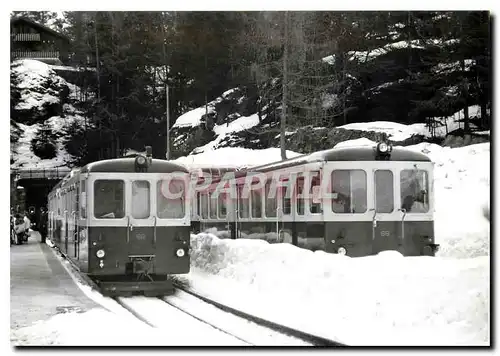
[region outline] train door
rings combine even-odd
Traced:
[[[63,206],[63,221],[64,231],[63,235],[64,241],[64,253],[68,253],[69,233],[69,221],[70,208],[68,203],[69,199],[69,195],[67,191],[64,191]]]
[[[127,240],[127,248],[129,256],[134,255],[149,255],[155,253],[157,220],[155,214],[152,214],[151,207],[152,186],[150,181],[140,178],[128,180],[126,190],[128,199],[125,199],[127,207],[127,232],[126,236]],[[158,181],[157,189],[159,190],[158,194],[162,194],[164,189],[162,182],[169,182],[168,180]]]
[[[73,257],[76,259],[78,257],[79,237],[79,219],[80,221],[79,213],[79,209],[80,203],[79,205],[80,197],[80,185],[76,183],[73,193],[74,200],[72,216],[73,228],[73,243],[74,253]]]
[[[378,169],[374,171],[374,204],[375,210],[372,225],[373,253],[375,254],[385,250],[396,250],[402,252],[402,242],[399,236],[398,221],[395,221],[392,217],[395,208],[394,189],[394,172],[388,169]]]

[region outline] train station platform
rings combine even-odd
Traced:
[[[26,244],[20,245],[11,245],[10,250],[10,283],[11,331],[29,326],[38,321],[44,321],[59,313],[74,312],[84,312],[100,306],[84,294],[61,263],[51,247],[41,242],[39,233],[33,231]]]

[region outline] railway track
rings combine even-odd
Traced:
[[[297,345],[305,346],[332,347],[346,347],[346,345],[334,340],[329,339],[299,330],[264,319],[244,312],[212,300],[182,286],[176,285],[176,288],[183,293],[187,294],[212,306],[225,312],[265,328],[274,332],[275,334],[288,337],[294,339]],[[173,297],[167,297],[164,299],[171,298]]]
[[[111,298],[129,314],[143,323],[154,328],[171,329],[173,333],[179,324],[170,322],[174,319],[191,320],[205,325],[205,330],[199,332],[212,332],[217,331],[226,335],[227,345],[266,346],[307,346],[330,347],[343,347],[348,346],[339,342],[282,325],[244,312],[212,300],[191,290],[181,283],[175,282],[176,294],[165,297],[149,297],[141,296]],[[70,259],[66,259],[63,253],[59,252],[64,261],[68,261],[72,268],[70,274],[79,276],[80,282],[84,281],[94,289],[99,291],[99,288],[92,279],[79,271]],[[192,338],[179,346],[192,346]]]

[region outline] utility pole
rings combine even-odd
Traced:
[[[286,119],[287,111],[287,77],[288,79],[287,70],[288,48],[288,13],[286,10],[285,15],[285,27],[284,44],[283,67],[283,81],[282,86],[283,90],[282,99],[282,109],[280,133],[280,143],[281,159],[286,160],[285,134]]]
[[[168,77],[168,73],[166,53],[166,46],[165,25],[163,22],[161,25],[163,37],[163,57],[165,69],[165,83],[166,105],[166,124],[167,128],[166,139],[166,159],[170,161],[170,125],[169,102],[169,94]]]
[[[166,93],[166,111],[167,125],[166,144],[167,148],[166,149],[166,159],[170,161],[170,123],[169,104],[169,87],[167,83],[166,83],[165,87]]]

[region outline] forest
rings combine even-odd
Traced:
[[[237,12],[63,12],[64,18],[58,18],[57,13],[45,11],[31,12],[25,11],[10,14],[29,17],[69,36],[72,42],[72,54],[67,60],[67,65],[94,68],[89,72],[82,71],[79,81],[82,91],[81,108],[88,119],[88,124],[72,126],[71,139],[66,142],[68,152],[77,158],[76,164],[83,164],[94,160],[119,156],[127,148],[142,150],[145,145],[152,145],[156,156],[165,157],[167,127],[171,127],[180,115],[211,102],[229,89],[236,88],[244,100],[244,112],[264,116],[273,123],[277,134],[305,126],[332,128],[349,123],[371,121],[391,121],[404,124],[423,123],[430,125],[460,110],[464,109],[464,133],[470,133],[470,123],[486,131],[490,128],[492,82],[491,69],[491,21],[489,12],[384,11],[344,12],[273,12],[269,11]],[[233,109],[229,106],[213,119],[218,123],[229,120]],[[466,111],[472,105],[480,106],[480,115],[476,117]],[[190,152],[174,151],[173,156],[185,155]]]

